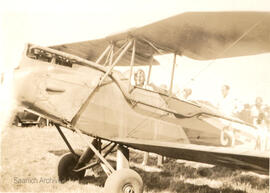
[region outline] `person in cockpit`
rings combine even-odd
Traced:
[[[144,87],[145,81],[145,74],[143,70],[142,69],[138,69],[140,70],[136,70],[138,71],[134,73],[134,78],[135,86],[138,87]]]

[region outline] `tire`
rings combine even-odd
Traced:
[[[108,192],[113,193],[142,193],[143,191],[143,183],[142,179],[138,173],[133,170],[129,169],[123,169],[116,171],[107,178],[104,189],[106,193]]]
[[[58,179],[61,183],[63,183],[69,180],[73,181],[82,179],[83,178],[85,174],[85,170],[78,172],[74,172],[73,170],[77,163],[78,159],[78,158],[71,153],[66,153],[61,157],[59,162],[58,165],[57,171]]]

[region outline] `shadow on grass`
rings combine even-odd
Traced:
[[[226,193],[245,193],[245,191],[237,190],[232,190],[234,189],[228,187],[224,188],[212,188],[207,185],[198,185],[186,183],[183,181],[175,177],[167,172],[164,171],[160,172],[147,172],[141,169],[137,168],[130,168],[133,169],[140,174],[144,182],[144,191],[155,192],[167,191],[171,192],[184,193],[188,192],[199,193],[221,193],[219,192]],[[100,169],[95,170],[95,171],[98,175],[98,177],[91,176],[87,176],[83,179],[78,182],[81,184],[86,184],[90,183],[95,185],[98,186],[103,187],[107,178],[106,174]],[[114,165],[115,165],[115,162],[110,162]]]
[[[132,168],[139,173],[143,180],[145,185],[145,190],[148,191],[160,192],[165,190],[171,192],[175,192],[184,193],[188,192],[199,193],[221,193],[219,192],[226,193],[243,193],[246,191],[235,190],[231,188],[228,187],[224,188],[212,188],[207,185],[198,185],[186,183],[178,177],[176,176],[179,176],[179,172],[175,173],[167,171],[157,172],[147,172],[138,168]],[[190,170],[192,173],[194,168],[193,168],[182,166],[173,171],[179,171],[180,168],[182,168],[181,173],[184,173],[186,177],[190,176],[194,176],[194,174],[189,174]]]
[[[225,178],[229,178],[232,180],[230,181],[238,182],[242,184],[248,184],[252,187],[251,188],[262,190],[263,189],[268,189],[269,187],[269,178],[262,178],[246,174],[247,175],[242,174],[242,171],[238,170],[235,170],[223,167],[217,166],[216,166],[212,168],[199,168],[197,171],[198,175],[211,179]]]

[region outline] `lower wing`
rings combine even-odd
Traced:
[[[163,142],[151,140],[146,140],[126,138],[118,138],[111,140],[120,144],[125,145],[132,148],[137,149],[144,151],[156,153],[165,156],[174,158],[211,164],[224,166],[229,168],[242,169],[251,171],[262,174],[269,175],[269,152],[264,152],[252,151],[239,147],[231,148],[208,146],[189,144],[183,144],[172,142]]]

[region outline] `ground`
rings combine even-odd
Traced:
[[[60,156],[69,151],[55,128],[51,127],[42,128],[32,127],[23,128],[12,126],[12,127],[3,129],[1,135],[1,171],[0,192],[95,192],[102,192],[102,187],[106,179],[106,175],[99,169],[92,171],[87,171],[85,179],[75,182],[68,182],[64,184],[58,183],[56,173],[56,166]],[[142,177],[145,184],[144,192],[151,193],[157,192],[166,193],[172,192],[223,193],[265,193],[269,192],[269,176],[259,175],[253,173],[227,169],[222,167],[205,165],[181,160],[167,159],[164,164],[163,168],[157,168],[155,163],[157,159],[150,155],[149,166],[143,167],[141,165],[143,154],[138,151],[131,151],[131,167],[137,171]],[[86,147],[83,143],[78,135],[68,130],[62,129],[76,151]],[[114,158],[110,156],[112,165]]]

